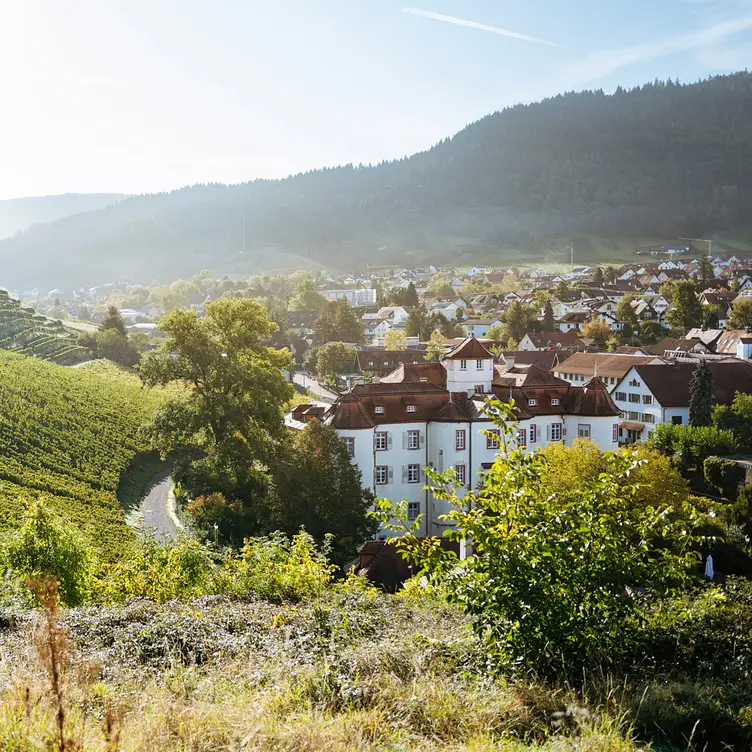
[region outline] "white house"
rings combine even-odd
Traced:
[[[477,338],[481,338],[485,337],[491,328],[502,325],[501,320],[497,318],[477,319],[468,319],[461,323],[461,327],[468,336],[473,336]]]
[[[423,514],[420,535],[440,535],[448,525],[438,517],[450,510],[425,489],[425,467],[443,471],[451,466],[465,488],[473,487],[499,454],[498,430],[482,410],[486,397],[514,398],[519,422],[516,440],[526,452],[556,441],[570,445],[577,437],[590,438],[604,449],[617,447],[619,412],[599,378],[575,388],[533,364],[516,365],[511,357],[502,365],[494,365],[494,356],[473,337],[468,337],[446,356],[442,363],[406,363],[376,384],[360,385],[343,395],[320,418],[337,430],[362,473],[363,483],[378,496],[408,503],[408,517],[413,520]]]

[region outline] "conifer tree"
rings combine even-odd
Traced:
[[[710,426],[712,422],[712,395],[713,379],[711,370],[707,361],[702,359],[697,365],[689,383],[689,424],[693,426]]]

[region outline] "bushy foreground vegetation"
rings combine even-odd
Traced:
[[[137,454],[150,448],[139,436],[138,429],[150,416],[162,397],[161,391],[144,391],[137,377],[119,372],[116,367],[105,364],[70,369],[0,351],[0,528],[17,527],[33,500],[39,499],[85,534],[105,559],[117,559],[133,538],[116,497],[121,476]]]

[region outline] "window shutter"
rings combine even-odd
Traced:
[[[562,438],[563,437],[567,435],[566,427],[563,425],[565,424],[561,424],[562,428],[561,429]]]
[[[392,434],[390,431],[387,435],[387,445],[388,449],[392,450]]]
[[[550,423],[547,427],[547,441],[551,441],[552,435],[552,426]]]
[[[422,430],[419,433],[419,445],[421,449],[424,448],[425,444],[425,434]]]
[[[402,466],[402,481],[403,483],[407,483],[408,479],[408,467],[406,466]]]
[[[530,426],[530,442],[532,443],[536,442],[537,436],[537,428],[534,424]]]
[[[403,432],[402,436],[403,440],[403,449],[407,449],[408,436],[408,432]]]
[[[420,470],[420,477],[423,479],[427,478],[426,477],[426,467],[421,465]]]
[[[388,470],[388,482],[391,483],[393,482],[393,467],[389,465]]]

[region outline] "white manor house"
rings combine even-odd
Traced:
[[[576,438],[591,438],[603,451],[618,447],[620,412],[597,374],[584,385],[574,386],[533,364],[517,364],[507,356],[505,365],[496,364],[494,356],[472,335],[447,354],[441,363],[405,363],[377,383],[356,386],[327,408],[303,405],[292,411],[291,422],[298,425],[315,417],[337,430],[362,473],[363,485],[372,489],[376,497],[408,502],[408,516],[413,520],[423,513],[421,536],[441,535],[448,524],[438,518],[449,511],[448,505],[425,490],[425,467],[441,472],[453,466],[459,481],[469,488],[493,463],[499,447],[498,430],[481,409],[486,398],[493,396],[505,401],[513,397],[518,415],[518,442],[527,452],[556,441],[570,446]]]

